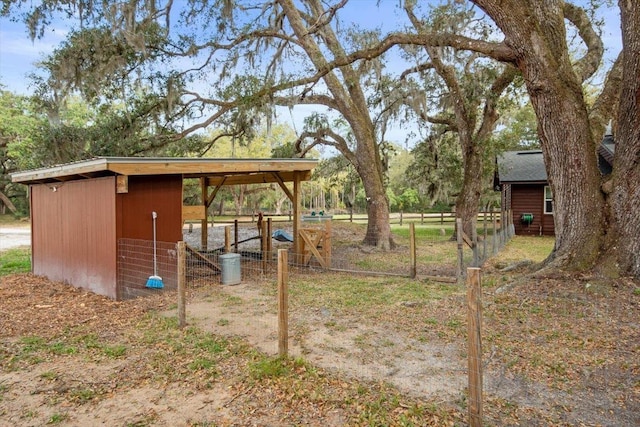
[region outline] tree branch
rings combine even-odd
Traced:
[[[587,52],[584,57],[578,60],[574,66],[577,75],[581,82],[583,82],[594,74],[598,69],[604,53],[604,47],[601,39],[595,31],[584,9],[565,1],[563,11],[564,17],[572,23],[578,30],[579,35],[587,46]]]
[[[609,121],[617,117],[618,103],[620,98],[623,76],[623,56],[621,52],[614,63],[605,80],[603,89],[594,104],[589,113],[589,119],[591,131],[594,141],[600,141],[605,132],[605,129]]]
[[[416,66],[408,69],[402,72],[399,78],[400,81],[404,80],[409,74],[418,73],[434,68],[433,64],[430,62],[426,62],[428,63],[423,63]]]

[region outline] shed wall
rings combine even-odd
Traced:
[[[152,240],[153,234],[153,226],[151,213],[155,211],[158,215],[157,222],[157,241],[176,243],[182,239],[182,175],[162,175],[160,176],[130,176],[128,182],[128,193],[117,194],[117,238]]]
[[[513,220],[516,235],[541,235],[554,236],[554,220],[552,214],[544,214],[544,184],[532,184],[528,185],[522,184],[510,184],[510,197]],[[532,224],[528,225],[522,224],[520,216],[525,213],[530,213],[534,216]]]
[[[154,272],[153,231],[152,211],[157,213],[156,227],[157,233],[156,261],[157,273],[163,280],[165,290],[176,287],[177,264],[175,243],[182,240],[182,175],[164,175],[162,176],[130,176],[128,182],[128,192],[117,195],[117,211],[118,273],[118,299],[127,299],[156,291],[144,287],[148,279]]]
[[[115,177],[106,177],[97,179],[63,182],[65,183],[31,185],[32,242],[32,267],[34,274],[45,276],[52,280],[60,281],[116,299],[116,258]]]

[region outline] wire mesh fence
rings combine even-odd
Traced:
[[[273,240],[269,246],[253,224],[211,228],[206,249],[201,248],[196,228],[185,234],[186,311],[190,322],[202,324],[217,334],[243,337],[268,355],[282,354],[282,320],[286,314],[286,352],[322,367],[339,370],[339,374],[364,380],[389,382],[402,391],[429,399],[464,402],[470,425],[527,423],[557,425],[637,425],[640,406],[637,390],[640,369],[636,357],[640,349],[637,316],[640,294],[631,282],[611,283],[585,280],[531,282],[525,287],[499,286],[506,274],[484,266],[489,273],[485,284],[476,276],[466,275],[466,282],[437,283],[411,279],[411,249],[416,251],[417,276],[454,278],[457,266],[482,265],[511,241],[512,229],[507,219],[503,228],[481,227],[463,240],[463,260],[458,259],[459,239],[453,240],[453,229],[420,229],[406,221],[394,228],[397,247],[390,251],[362,250],[363,227],[350,225],[304,224],[303,229],[309,232],[300,256],[293,253],[291,241]],[[123,240],[119,245],[119,265],[124,286],[123,296],[158,292],[145,287],[145,281],[153,271],[151,242]],[[167,291],[175,292],[179,268],[175,245],[158,244],[158,269]],[[281,281],[286,280],[288,307],[282,308]],[[286,279],[282,279],[283,251],[286,255]],[[277,229],[292,234],[284,223]],[[267,236],[273,237],[276,230],[268,230]],[[363,277],[370,274],[380,278]]]
[[[156,242],[155,251],[153,241],[137,239],[119,239],[117,243],[117,269],[118,273],[117,284],[117,293],[118,299],[129,299],[141,296],[151,295],[163,291],[176,291],[178,282],[177,277],[177,256],[176,243]],[[153,275],[161,278],[161,287],[156,283],[151,284],[150,279]]]

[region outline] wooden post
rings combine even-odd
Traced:
[[[470,427],[482,427],[482,398],[483,382],[481,356],[482,356],[481,335],[482,324],[481,301],[481,281],[479,268],[467,268],[467,293],[468,315],[468,370],[469,384],[468,388],[469,392],[468,411]]]
[[[487,238],[488,234],[487,229],[487,207],[485,207],[483,214],[483,248],[482,259],[485,260],[488,258],[487,253]]]
[[[506,211],[503,206],[501,209],[500,218],[500,235],[499,244],[501,248],[504,244],[505,232],[504,234],[505,225]]]
[[[179,241],[177,244],[177,274],[178,302],[177,306],[178,318],[178,324],[181,329],[186,325],[186,247],[184,241]]]
[[[440,224],[443,225],[444,223],[444,213],[442,210],[440,213]]]
[[[267,222],[262,221],[261,237],[261,247],[262,267],[262,271],[263,275],[266,272],[268,259],[269,254],[267,246],[267,241],[271,239],[269,239],[269,235],[267,230],[268,226]]]
[[[286,357],[288,354],[288,253],[286,249],[279,249],[278,252],[278,331],[278,352],[281,357]]]
[[[422,211],[421,216],[421,224],[424,224],[424,214]]]
[[[332,221],[330,220],[325,222],[325,234],[323,247],[324,257],[327,268],[331,268],[332,258]]]
[[[479,267],[480,263],[479,262],[478,238],[477,233],[477,228],[476,221],[475,217],[471,224],[472,226],[472,234],[471,238],[472,242],[473,266],[474,267]]]
[[[400,221],[400,226],[404,225],[403,224],[403,211],[400,211],[400,217],[399,215]]]
[[[301,180],[298,172],[294,172],[293,199],[293,213],[292,224],[294,240],[293,245],[294,262],[297,264],[301,263],[301,246],[299,233],[302,209],[300,204],[301,202]]]
[[[495,256],[498,252],[498,237],[497,232],[498,234],[497,223],[497,217],[492,205],[491,210],[491,214],[493,227],[492,238],[492,251]]]
[[[515,228],[513,220],[513,214],[511,208],[509,211],[509,239],[515,235]]]
[[[238,221],[236,218],[234,221],[234,252],[237,253],[238,253],[239,236]]]
[[[229,225],[225,226],[225,253],[230,253],[231,251],[231,226],[227,226]]]
[[[271,253],[273,251],[272,238],[271,239],[272,233],[272,218],[268,218],[267,221],[267,252]]]
[[[464,264],[463,255],[463,241],[462,232],[463,234],[462,225],[462,218],[456,218],[456,222],[457,242],[457,249],[458,259],[456,273],[456,277],[459,284],[462,280],[463,270],[463,262]]]
[[[205,207],[204,218],[201,219],[201,250],[207,251],[208,241],[208,233],[207,210],[206,205],[208,196],[207,193],[207,177],[201,177],[200,179],[201,191],[202,203]]]
[[[410,277],[415,279],[417,275],[416,249],[415,234],[415,225],[412,221],[409,225],[410,249],[411,268]]]

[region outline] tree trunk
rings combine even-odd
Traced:
[[[456,201],[456,217],[461,218],[463,231],[471,238],[472,232],[472,223],[476,220],[479,207],[482,187],[482,177],[483,163],[481,154],[478,151],[478,144],[473,141],[465,143],[461,141],[463,149],[463,158],[464,172],[462,189]]]
[[[391,236],[389,217],[389,206],[384,187],[381,182],[377,186],[374,179],[365,179],[363,174],[364,187],[367,198],[367,209],[368,221],[366,234],[363,243],[369,245],[376,246],[382,249],[387,250],[395,246]],[[361,173],[369,173],[364,171]]]
[[[356,152],[356,169],[362,180],[367,202],[367,210],[368,218],[367,231],[363,243],[387,250],[396,247],[391,235],[389,216],[389,204],[384,183],[384,173],[379,151],[375,140],[373,127],[366,115],[349,122],[359,142]]]
[[[596,147],[590,131],[590,125],[581,84],[572,66],[567,47],[562,2],[556,1],[544,2],[545,7],[539,7],[520,0],[494,1],[476,1],[495,21],[505,35],[505,43],[515,51],[516,64],[522,73],[538,120],[538,130],[549,181],[554,197],[554,214],[556,237],[555,247],[547,262],[550,267],[562,267],[572,270],[585,270],[591,268],[599,254],[604,235],[604,223],[603,219],[604,199],[600,187],[600,174],[597,166]]]
[[[623,273],[628,273],[640,278],[640,229],[638,216],[640,215],[640,77],[640,16],[640,10],[635,2],[619,0],[623,39],[623,77],[621,95],[618,113],[618,125],[614,136],[616,143],[613,178],[613,191],[611,195],[610,205],[613,211],[611,216],[613,225],[610,233],[614,238],[609,243],[605,261],[615,260],[617,270]]]

